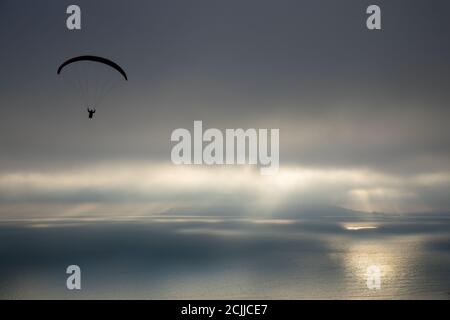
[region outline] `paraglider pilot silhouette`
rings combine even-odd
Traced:
[[[91,62],[102,64],[115,70],[120,74],[123,79],[128,80],[127,74],[125,72],[119,65],[112,61],[103,57],[93,56],[85,55],[87,56],[80,56],[72,58],[66,61],[59,66],[57,72],[58,76],[65,67],[74,63],[78,63]],[[96,109],[88,107],[87,110],[89,115],[89,119],[93,119]]]
[[[88,106],[87,110],[89,114],[89,119],[92,119],[96,111],[94,107],[94,109],[89,109],[89,108]]]

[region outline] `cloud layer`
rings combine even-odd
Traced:
[[[386,212],[391,213],[443,211],[450,205],[445,192],[450,186],[450,175],[444,172],[439,174],[395,175],[365,170],[308,168],[302,167],[283,167],[277,176],[261,176],[257,168],[244,166],[234,167],[177,166],[160,164],[127,163],[120,165],[105,164],[92,167],[46,172],[11,172],[0,175],[1,213],[3,217],[21,216],[28,211],[50,216],[57,215],[67,216],[90,215],[153,215],[168,212],[181,214],[188,212],[193,215],[207,214],[248,215],[263,217],[279,217],[285,215],[303,215],[305,208],[317,206],[338,206],[366,212]]]
[[[365,27],[367,1],[239,1],[136,1],[125,6],[122,2],[79,0],[84,16],[82,32],[67,32],[64,25],[65,3],[52,2],[45,6],[29,1],[2,1],[0,15],[0,36],[8,45],[0,51],[0,65],[6,77],[0,78],[0,177],[2,216],[18,214],[21,210],[41,214],[49,211],[80,212],[91,210],[111,211],[144,212],[199,205],[221,208],[225,204],[271,212],[305,203],[342,206],[367,211],[409,212],[414,211],[449,211],[450,141],[449,111],[450,83],[448,1],[379,1],[383,18],[383,31],[370,33]],[[172,168],[169,161],[171,148],[170,135],[177,128],[191,129],[195,120],[202,120],[206,128],[280,128],[280,159],[282,170],[278,178],[263,180],[250,169],[234,168]],[[68,58],[83,53],[104,55],[120,63],[127,71],[130,81],[110,92],[98,107],[95,121],[87,121],[86,106],[56,73],[57,66]]]

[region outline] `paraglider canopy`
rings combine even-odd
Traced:
[[[125,80],[128,80],[127,74],[125,72],[118,64],[108,59],[102,57],[89,55],[83,55],[85,56],[80,56],[69,59],[59,66],[57,73],[58,74],[60,74],[64,67],[70,64],[81,61],[89,61],[101,63],[107,65],[116,70],[123,76]]]
[[[123,68],[112,60],[103,57],[91,55],[81,55],[69,59],[65,61],[58,67],[57,72],[58,76],[64,81],[65,85],[64,89],[74,100],[77,104],[81,104],[85,107],[101,107],[103,100],[107,98],[112,91],[112,89],[128,80],[127,74]],[[115,90],[113,94],[118,94]]]

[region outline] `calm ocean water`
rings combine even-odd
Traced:
[[[324,218],[299,220],[269,219],[265,220],[212,217],[163,217],[116,219],[51,219],[1,222],[0,227],[0,299],[110,299],[294,299],[450,299],[450,220],[443,216],[414,216],[406,217],[364,219]],[[80,265],[82,272],[82,291],[70,291],[66,289],[66,267],[72,264]],[[381,289],[375,290],[366,288],[368,266],[377,266],[381,271]]]

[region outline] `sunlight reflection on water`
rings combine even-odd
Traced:
[[[0,298],[54,298],[131,298],[166,299],[170,298],[229,299],[372,299],[435,298],[448,299],[450,273],[449,234],[449,221],[375,221],[371,222],[351,221],[344,223],[327,218],[322,220],[256,219],[240,219],[221,217],[158,217],[127,219],[74,219],[13,222],[0,224],[0,250],[2,257],[0,264]],[[83,271],[83,290],[76,293],[65,290],[65,266],[74,263],[79,264]],[[368,290],[367,285],[367,268],[371,266],[378,266],[381,271],[381,290]]]

